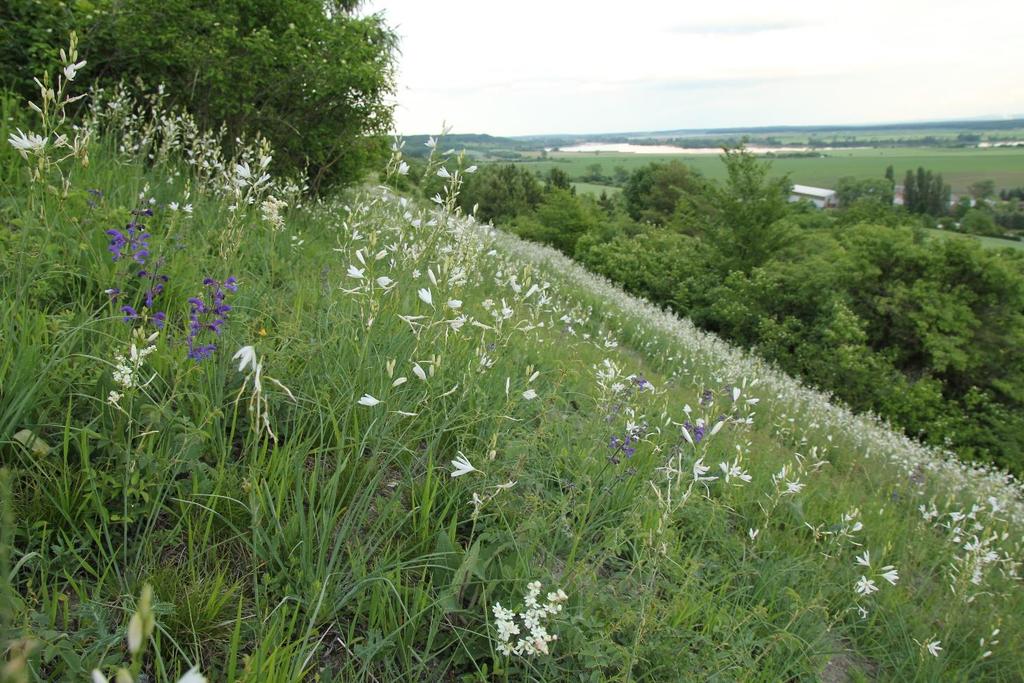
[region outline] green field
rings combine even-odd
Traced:
[[[970,235],[939,229],[927,229],[928,233],[940,239],[958,239],[977,240],[983,247],[992,249],[1007,248],[1024,250],[1024,242],[1010,240],[984,236]]]
[[[846,176],[865,177],[881,177],[889,164],[893,164],[898,180],[908,170],[921,166],[942,174],[955,193],[964,193],[970,184],[978,180],[993,179],[998,189],[1024,186],[1024,149],[1000,148],[996,149],[882,148],[867,148],[826,152],[824,157],[772,158],[773,168],[778,173],[788,173],[795,183],[827,187],[834,187],[839,178]],[[610,176],[617,166],[632,171],[653,161],[663,162],[675,159],[687,164],[708,177],[717,179],[724,178],[724,167],[716,155],[654,155],[623,153],[597,153],[591,154],[552,152],[547,158],[521,162],[543,174],[553,167],[561,168],[572,178],[579,178],[589,173],[588,166],[601,164],[603,173]],[[590,185],[580,191],[600,191],[600,186]]]
[[[596,197],[605,191],[609,196],[621,192],[621,188],[614,186],[583,182],[574,182],[573,185],[579,195],[591,195]]]

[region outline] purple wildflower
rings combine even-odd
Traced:
[[[169,278],[159,272],[159,268],[164,264],[164,258],[157,258],[154,264],[153,270],[147,270],[143,269],[138,272],[138,277],[145,280],[149,280],[149,286],[144,295],[145,306],[151,310],[154,306],[154,300],[165,290],[165,284]],[[158,311],[153,315],[154,321],[158,328],[162,328],[165,317],[164,312]]]
[[[151,235],[144,231],[146,227],[133,221],[126,226],[124,231],[113,229],[105,231],[111,238],[108,248],[115,262],[129,256],[139,264],[143,264],[149,255],[149,249],[148,240]]]
[[[150,256],[150,250],[148,241],[151,236],[146,230],[145,226],[137,221],[135,217],[154,215],[151,208],[132,210],[133,217],[123,230],[113,229],[105,231],[110,238],[108,249],[114,262],[128,258],[140,265],[145,265]],[[163,329],[166,323],[166,314],[161,311],[154,311],[155,300],[164,290],[169,277],[159,272],[164,263],[164,258],[158,258],[147,268],[140,268],[136,274],[139,279],[149,283],[142,285],[143,306],[138,309],[130,305],[122,306],[120,310],[124,315],[124,320],[127,324],[138,319],[150,319],[157,329]],[[104,290],[113,302],[129,292],[138,292],[138,286],[116,287]],[[129,295],[129,301],[134,298]]]
[[[609,461],[617,465],[620,461],[618,457],[619,452],[629,459],[635,454],[636,448],[635,443],[639,442],[639,436],[632,431],[626,433],[625,438],[621,438],[617,435],[613,435],[609,441],[609,448],[613,451],[609,456]]]
[[[187,299],[190,306],[188,344],[188,357],[198,362],[210,356],[217,348],[215,343],[197,344],[196,339],[204,332],[210,331],[219,336],[226,321],[227,314],[231,311],[231,306],[225,303],[226,291],[237,292],[237,282],[234,277],[230,277],[222,283],[212,278],[205,278],[203,284],[208,288],[208,301],[199,296]]]
[[[131,321],[140,317],[136,309],[129,305],[123,305],[120,309],[124,316],[123,321],[127,323],[131,322]]]
[[[632,378],[633,382],[639,391],[643,391],[648,388],[652,386],[648,380],[641,375],[639,375]]]

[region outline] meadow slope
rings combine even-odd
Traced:
[[[538,681],[1020,680],[1024,675],[1024,600],[1020,575],[1024,505],[1016,481],[903,438],[869,416],[856,416],[759,361],[595,277],[556,252],[520,240],[454,211],[461,175],[444,157],[432,156],[427,172],[448,178],[446,190],[427,205],[377,186],[318,203],[264,173],[272,151],[255,145],[234,158],[180,124],[161,137],[146,133],[175,120],[173,113],[140,111],[137,119],[93,120],[88,158],[0,155],[0,504],[0,632],[13,674],[31,680],[85,680],[94,669],[111,678],[122,665],[135,680],[173,680],[195,665],[213,681],[357,680]],[[388,174],[404,171],[397,149]],[[44,169],[31,181],[25,167]]]

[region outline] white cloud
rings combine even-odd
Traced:
[[[458,131],[509,135],[554,132],[598,132],[695,127],[824,123],[856,123],[1024,112],[1024,91],[1015,84],[1015,65],[1024,61],[1024,41],[1018,40],[1024,5],[1000,0],[978,0],[970,4],[938,1],[831,3],[817,1],[684,3],[637,0],[630,3],[521,0],[515,3],[451,0],[442,4],[411,0],[373,0],[363,11],[383,11],[402,37],[397,122],[400,133],[424,133],[439,129],[445,119]]]

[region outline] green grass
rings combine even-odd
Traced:
[[[574,182],[572,184],[580,195],[590,195],[598,198],[603,191],[609,196],[622,192],[620,187],[584,182]]]
[[[979,180],[993,179],[998,189],[1024,186],[1024,149],[871,148],[827,151],[823,158],[772,158],[772,169],[778,174],[789,173],[794,183],[834,188],[840,177],[883,177],[887,165],[893,165],[899,183],[906,171],[921,166],[942,174],[955,193],[964,193],[970,184]],[[724,178],[724,167],[716,155],[647,155],[623,153],[588,154],[552,152],[547,160],[523,162],[530,169],[543,173],[556,166],[575,178],[587,175],[592,164],[601,164],[604,174],[611,175],[619,165],[630,172],[653,161],[664,162],[674,159],[687,164],[710,178],[719,179]]]
[[[319,205],[291,206],[280,232],[251,207],[198,182],[174,161],[150,167],[117,155],[100,139],[87,169],[74,169],[67,199],[31,183],[10,148],[0,156],[0,424],[0,640],[28,637],[38,643],[27,663],[28,680],[85,680],[95,666],[111,676],[126,659],[125,634],[143,584],[153,586],[157,627],[136,667],[155,680],[172,680],[194,663],[213,680],[538,681],[814,680],[827,668],[854,677],[899,681],[1020,680],[1024,672],[1024,591],[1013,573],[1024,519],[1019,488],[993,472],[968,468],[828,403],[826,399],[687,324],[628,296],[553,252],[376,189],[350,193]],[[169,317],[132,390],[119,387],[112,374],[116,355],[145,345],[122,320],[121,300],[141,308],[136,266],[109,258],[107,229],[127,224],[141,195],[154,198],[150,250],[169,280],[157,304]],[[499,655],[492,608],[498,602],[517,611],[532,580],[569,594],[564,610],[550,619],[550,655],[524,657]],[[204,292],[203,277],[239,281],[222,334],[210,359],[187,359],[189,298]],[[261,359],[262,393],[230,357],[249,343]],[[480,470],[455,478],[449,463],[461,453]],[[853,590],[862,575],[874,576],[880,590],[864,598]],[[682,423],[705,420],[704,439],[686,438]],[[878,577],[890,563],[900,572],[895,586]],[[634,454],[613,445],[632,428]],[[941,639],[942,655],[934,658],[920,644]],[[105,289],[121,285],[127,298],[111,303]],[[168,207],[187,199],[195,208],[190,217]],[[716,481],[693,481],[701,461]],[[124,393],[118,408],[106,401],[114,388]],[[919,505],[943,515],[923,520]],[[869,550],[871,570],[855,564]],[[963,550],[976,534],[981,550]],[[360,405],[364,393],[381,403]]]
[[[940,239],[958,239],[975,240],[986,248],[995,249],[1007,248],[1012,249],[1024,249],[1024,242],[985,236],[963,234],[947,230],[935,229],[927,229],[928,234],[932,235]]]

